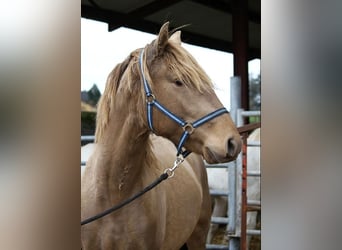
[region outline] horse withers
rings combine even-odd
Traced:
[[[141,190],[155,180],[166,169],[172,166],[177,155],[185,155],[192,152],[178,168],[173,178],[168,179],[138,199],[124,207],[102,218],[82,226],[81,231],[82,249],[144,249],[148,250],[155,249],[179,249],[185,244],[189,250],[205,249],[205,242],[210,223],[211,205],[206,172],[202,157],[209,163],[226,162],[235,159],[241,148],[241,140],[235,125],[214,92],[210,79],[192,56],[181,46],[180,31],[175,32],[169,38],[168,23],[162,26],[157,38],[144,48],[133,51],[126,60],[116,66],[108,77],[105,89],[98,106],[94,151],[89,160],[82,176],[81,205],[81,216],[83,220],[103,211],[125,200]]]

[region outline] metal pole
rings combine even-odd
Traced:
[[[228,188],[229,192],[228,201],[228,224],[227,229],[228,235],[235,235],[236,223],[235,214],[236,216],[236,209],[235,211],[236,203],[236,167],[235,163],[233,164],[229,164],[228,168],[228,184],[229,184]]]
[[[236,184],[238,160],[236,160],[233,164],[229,164],[228,178],[229,182],[228,191],[229,189],[228,204],[228,218],[229,222],[227,228],[228,236],[230,237],[229,244],[229,250],[238,250],[240,245],[239,238],[239,230],[236,229],[236,222],[238,221],[236,217],[237,213],[237,196],[236,198],[237,190],[237,182]],[[237,76],[230,77],[230,106],[231,104],[230,111],[232,120],[237,124],[237,112],[241,107],[241,78]]]
[[[237,76],[234,76],[230,78],[230,109],[231,117],[236,124],[237,122],[237,110],[241,108],[241,78]]]

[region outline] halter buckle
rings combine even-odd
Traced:
[[[188,134],[192,134],[194,130],[195,129],[191,123],[187,123],[182,127],[184,131],[190,133]]]

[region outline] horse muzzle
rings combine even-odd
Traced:
[[[236,137],[231,137],[226,140],[224,145],[222,147],[212,146],[205,146],[203,150],[203,156],[207,163],[212,164],[218,163],[229,162],[235,160],[240,152],[242,143],[240,137],[234,136]]]

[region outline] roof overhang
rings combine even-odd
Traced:
[[[233,30],[232,26],[233,4],[233,0],[217,0],[213,1],[199,0],[149,0],[145,1],[131,0],[114,1],[108,0],[81,0],[81,16],[87,18],[108,23],[108,30],[111,31],[121,27],[125,27],[150,33],[157,34],[160,28],[165,21],[170,21],[170,27],[171,29],[186,25],[182,30],[182,40],[188,43],[209,48],[233,53]],[[260,0],[249,0],[247,9],[248,19],[248,59],[260,58],[261,54],[261,29]]]

